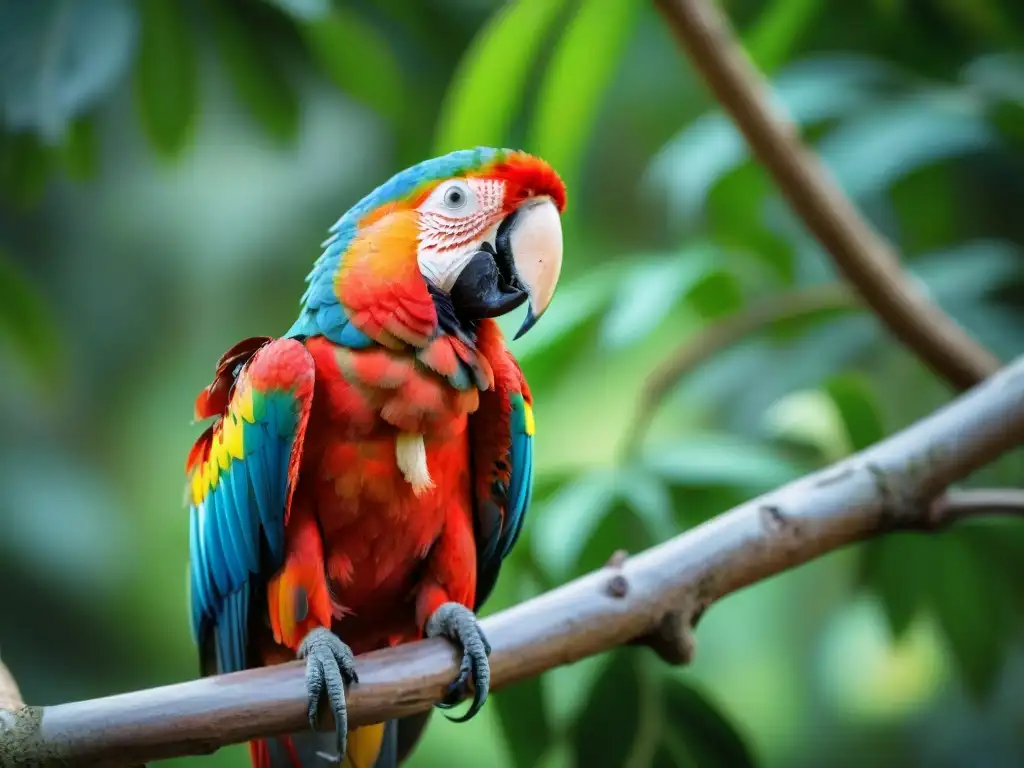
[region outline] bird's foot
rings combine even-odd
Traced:
[[[471,677],[474,685],[473,703],[467,713],[459,718],[446,717],[454,722],[465,722],[477,714],[482,707],[488,695],[490,678],[490,670],[488,656],[491,650],[490,645],[478,624],[474,613],[460,603],[448,602],[441,605],[427,621],[425,634],[429,637],[442,636],[461,647],[463,654],[458,677],[449,687],[444,700],[436,706],[443,709],[453,708],[464,696]]]
[[[334,718],[338,756],[345,756],[348,730],[347,720],[346,687],[358,681],[353,653],[350,648],[328,629],[320,627],[310,631],[303,640],[298,651],[298,656],[306,661],[306,684],[308,696],[308,715],[311,728],[316,729],[317,713],[321,697],[326,694]]]

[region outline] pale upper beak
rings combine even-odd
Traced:
[[[535,324],[547,308],[555,291],[561,268],[563,247],[562,231],[558,208],[548,196],[528,199],[502,220],[496,229],[493,240],[485,240],[467,262],[463,264],[449,292],[455,311],[460,318],[474,320],[506,314],[528,300],[529,304],[527,315],[515,336],[519,338]]]
[[[563,259],[563,236],[559,212],[553,201],[547,196],[530,199],[521,204],[508,233],[508,243],[516,274],[529,298],[528,311],[523,323],[515,335],[516,340],[534,326],[548,307],[556,289]]]

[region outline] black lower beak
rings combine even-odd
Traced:
[[[496,261],[494,251],[485,243],[485,248],[477,252],[463,269],[451,289],[450,296],[456,312],[460,319],[471,321],[502,315],[518,307],[528,298],[528,293],[508,281]]]

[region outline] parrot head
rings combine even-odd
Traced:
[[[503,154],[499,160],[431,184],[417,196],[416,208],[419,213],[418,265],[429,285],[449,295],[458,317],[471,321],[501,315],[529,302],[527,314],[515,338],[525,334],[544,313],[553,296],[561,270],[563,245],[560,216],[565,204],[565,188],[555,171],[542,160],[520,152]]]
[[[302,312],[287,335],[323,334],[352,346],[370,343],[352,324],[372,332],[382,311],[358,312],[370,308],[376,300],[401,290],[398,281],[407,279],[406,264],[418,280],[422,277],[437,306],[445,305],[460,324],[500,316],[528,302],[528,312],[515,338],[527,332],[545,312],[554,294],[561,268],[563,244],[560,216],[565,207],[566,193],[562,180],[548,163],[522,151],[481,147],[434,157],[397,173],[358,202],[335,223],[321,255],[307,279]]]

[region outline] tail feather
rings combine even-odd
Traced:
[[[334,732],[320,732],[307,731],[288,736],[265,739],[250,742],[250,755],[253,768],[338,768]],[[345,757],[340,764],[340,768],[398,768],[398,749],[397,745],[398,721],[384,723],[350,729]]]

